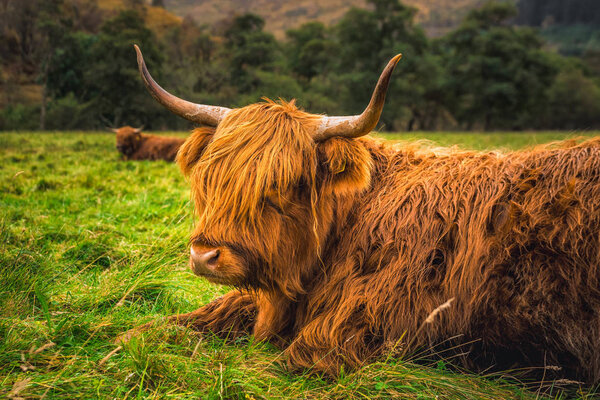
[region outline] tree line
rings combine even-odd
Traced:
[[[352,8],[332,27],[314,21],[288,31],[283,41],[264,30],[265,20],[254,14],[239,15],[210,27],[197,25],[191,18],[185,18],[181,24],[158,34],[145,24],[146,5],[141,1],[129,0],[130,7],[105,19],[92,2],[80,0],[0,0],[0,83],[3,89],[0,113],[0,130],[37,129],[98,129],[106,126],[143,125],[150,129],[188,129],[187,122],[172,116],[156,104],[140,83],[132,44],[137,43],[144,53],[149,69],[161,85],[174,94],[194,102],[236,107],[259,101],[262,97],[296,99],[300,106],[311,112],[341,115],[360,113],[368,102],[372,90],[382,68],[394,54],[403,53],[390,87],[380,129],[397,131],[455,129],[466,130],[600,129],[600,76],[581,59],[562,56],[549,49],[536,29],[512,25],[519,11],[513,3],[492,1],[470,12],[458,27],[441,38],[429,38],[415,21],[416,9],[403,5],[399,0],[369,0],[370,9]],[[33,104],[17,101],[14,94],[32,80],[42,88],[40,100]]]
[[[600,3],[596,0],[520,0],[518,3],[519,14],[517,20],[520,23],[533,26],[541,26],[545,24],[556,24],[560,25],[579,24],[591,24],[600,25]]]

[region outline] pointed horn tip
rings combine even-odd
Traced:
[[[354,116],[342,117],[332,117],[324,116],[319,130],[313,138],[316,141],[323,141],[334,136],[339,136],[351,138],[355,138],[366,135],[376,127],[384,105],[385,97],[392,73],[395,67],[402,57],[401,52],[390,60],[381,74],[369,104],[362,114]]]
[[[137,56],[137,61],[139,66],[141,67],[143,63],[144,64],[145,64],[143,56],[141,51],[137,44],[134,44],[134,46]]]

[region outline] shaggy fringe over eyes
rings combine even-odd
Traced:
[[[255,234],[266,228],[256,225],[262,222],[259,217],[264,195],[286,197],[293,186],[303,181],[313,188],[316,172],[314,143],[311,134],[321,118],[298,110],[293,101],[288,103],[281,100],[278,104],[266,98],[264,102],[232,110],[219,125],[212,139],[207,145],[200,159],[193,168],[192,184],[199,221],[196,229],[220,235],[213,240],[256,240]],[[225,236],[236,233],[236,238],[229,238]]]

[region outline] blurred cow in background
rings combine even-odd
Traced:
[[[142,134],[142,127],[138,128],[134,128],[130,126],[125,126],[120,128],[111,130],[116,133],[116,147],[121,154],[128,160],[157,160],[174,161],[178,151],[186,139],[174,137],[161,136]]]

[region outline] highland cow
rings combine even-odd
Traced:
[[[111,130],[116,133],[116,149],[128,160],[157,160],[174,161],[178,151],[186,139],[180,138],[142,134],[142,128],[133,128],[129,126],[125,126],[120,128]]]
[[[306,113],[291,103],[267,101],[237,109],[194,104],[165,92],[151,77],[136,46],[142,80],[156,100],[175,113],[194,122],[214,126],[196,129],[178,152],[178,164],[190,181],[198,220],[191,238],[190,264],[194,273],[211,281],[240,288],[191,313],[170,317],[171,321],[231,338],[248,333],[281,346],[291,366],[337,374],[342,365],[357,367],[396,347],[405,352],[428,350],[448,356],[453,348],[465,354],[458,358],[470,367],[504,369],[561,366],[563,375],[591,382],[600,381],[600,137],[580,143],[569,141],[511,153],[462,151],[455,149],[422,149],[415,145],[392,145],[366,136],[378,123],[391,73],[400,57],[394,57],[383,71],[366,111],[355,117],[330,117]]]

